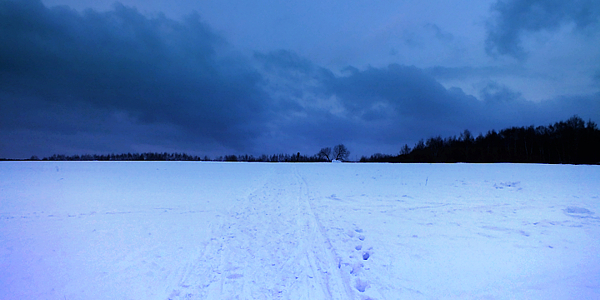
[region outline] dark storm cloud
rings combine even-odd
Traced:
[[[294,102],[295,110],[274,119],[280,135],[310,137],[316,142],[328,144],[334,141],[350,144],[375,145],[385,145],[384,148],[400,148],[400,144],[404,142],[411,143],[419,139],[434,135],[448,135],[455,134],[474,124],[482,124],[484,104],[473,97],[465,94],[459,88],[446,89],[432,77],[419,68],[392,64],[384,68],[369,68],[362,71],[353,67],[348,67],[339,75],[318,67],[307,61],[299,59],[295,54],[282,51],[260,57],[268,60],[269,68],[278,73],[289,71],[290,75],[277,77],[273,85],[286,89],[301,85],[307,85],[300,94],[285,93],[287,101]],[[289,84],[280,78],[286,78],[295,76],[294,84]],[[371,149],[376,152],[385,150],[381,149]]]
[[[314,154],[322,147],[345,143],[356,155],[369,155],[376,152],[397,153],[404,143],[412,145],[421,138],[457,135],[467,128],[475,134],[509,126],[544,125],[579,114],[583,118],[600,119],[600,94],[557,97],[540,103],[528,102],[521,93],[499,82],[489,81],[472,97],[459,88],[445,87],[437,80],[504,76],[509,77],[522,71],[505,67],[434,67],[426,69],[396,64],[359,69],[351,65],[340,71],[327,69],[292,51],[256,52],[251,58],[242,56],[194,14],[178,22],[161,15],[147,17],[132,8],[117,4],[108,12],[85,11],[80,13],[65,7],[47,8],[38,1],[0,1],[0,140],[0,157],[48,156],[57,153],[67,154],[158,151],[183,152],[202,155],[295,153]],[[424,27],[435,39],[450,40],[455,38],[432,23]]]
[[[572,1],[554,0],[498,0],[492,8],[496,15],[493,21],[487,24],[486,50],[488,54],[509,55],[518,58],[525,58],[526,50],[522,48],[521,40],[524,33],[544,30],[553,31],[568,23],[574,23],[578,30],[585,30],[592,25],[598,24],[600,20],[600,2],[596,0],[576,0]]]
[[[367,113],[372,113],[378,104],[385,105],[400,115],[437,118],[443,115],[449,117],[453,116],[447,113],[457,109],[463,111],[469,110],[475,103],[475,99],[461,98],[456,98],[434,79],[416,67],[396,65],[390,65],[385,68],[370,68],[361,72],[355,72],[349,76],[337,78],[329,83],[329,91],[344,99],[344,104],[347,109],[355,114],[363,116]],[[385,114],[386,110],[380,112]]]
[[[295,103],[295,117],[289,118],[290,114],[275,120],[282,135],[307,138],[327,144],[333,141],[359,145],[367,151],[396,153],[404,142],[412,145],[420,139],[440,135],[444,137],[457,135],[467,128],[476,134],[512,126],[547,125],[558,120],[564,120],[577,113],[584,118],[598,119],[600,108],[599,95],[575,97],[562,97],[538,103],[527,101],[521,94],[498,82],[490,81],[480,90],[479,98],[465,94],[460,88],[445,88],[426,71],[413,66],[391,65],[381,68],[368,68],[363,71],[349,66],[339,75],[323,71],[308,61],[302,60],[290,53],[281,52],[276,55],[267,55],[271,69],[281,73],[287,70],[296,77],[296,85],[311,82],[311,89],[303,89],[303,94],[286,99]],[[281,57],[296,58],[291,61]],[[378,145],[369,149],[367,145]],[[281,67],[275,67],[279,62]]]
[[[194,13],[179,23],[160,15],[149,19],[134,9],[116,3],[112,11],[101,13],[90,10],[80,14],[66,7],[46,8],[38,1],[0,1],[0,71],[0,86],[2,101],[2,126],[6,129],[32,129],[63,124],[54,129],[68,133],[84,130],[105,130],[92,124],[86,118],[76,119],[73,115],[94,113],[104,114],[116,111],[125,112],[135,124],[168,124],[188,133],[186,138],[209,142],[217,142],[229,147],[242,147],[260,132],[260,124],[254,121],[262,115],[265,96],[258,85],[262,78],[239,57],[221,55],[228,46],[220,37],[216,35]],[[23,123],[23,119],[37,119]],[[68,116],[69,122],[63,120]]]

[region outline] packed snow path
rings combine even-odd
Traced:
[[[290,169],[278,169],[246,197],[237,199],[233,206],[219,222],[211,225],[211,238],[197,259],[189,263],[179,284],[173,291],[169,298],[178,299],[198,298],[203,299],[353,299],[354,295],[349,285],[349,276],[342,276],[338,259],[322,227],[318,222],[309,201],[306,183],[298,174],[295,168]]]
[[[304,164],[151,162],[140,163],[62,162],[1,162],[0,167],[0,271],[0,299],[404,299],[600,299],[600,167],[593,166],[497,164]]]

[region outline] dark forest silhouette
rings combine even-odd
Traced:
[[[230,155],[220,156],[213,159],[207,156],[202,157],[198,156],[190,155],[183,153],[165,153],[147,152],[145,153],[108,154],[106,155],[91,154],[70,156],[64,155],[53,155],[49,157],[40,159],[46,161],[221,161],[234,162],[238,161],[249,162],[324,162],[325,160],[320,158],[316,155],[311,156],[301,155],[299,153],[291,155],[289,154],[279,154],[255,156],[251,155]],[[34,157],[29,160],[39,160]]]
[[[467,129],[457,138],[456,136],[444,139],[440,137],[432,137],[425,141],[421,140],[411,149],[406,145],[402,148],[399,155],[393,155],[375,154],[369,157],[360,158],[362,162],[426,162],[430,163],[441,162],[453,163],[458,162],[486,163],[501,162],[528,163],[600,164],[600,131],[595,123],[590,120],[586,124],[578,115],[566,120],[547,126],[511,127],[497,132],[492,130],[485,134],[474,138]]]
[[[459,137],[455,136],[443,139],[439,136],[420,141],[411,148],[407,145],[402,146],[398,155],[374,154],[369,157],[362,156],[359,162],[395,162],[418,163],[453,163],[457,162],[490,163],[499,162],[569,164],[600,164],[600,131],[596,123],[591,121],[585,122],[578,116],[574,116],[566,121],[561,121],[547,126],[511,127],[497,132],[493,130],[475,137],[466,129]],[[332,148],[323,148],[316,154],[309,156],[299,154],[279,154],[255,156],[251,155],[225,155],[214,159],[181,153],[143,153],[109,154],[102,155],[94,154],[74,155],[70,156],[57,154],[41,159],[47,161],[233,161],[256,162],[323,162],[339,159],[347,160],[349,151],[342,143]],[[41,160],[34,156],[28,160]]]

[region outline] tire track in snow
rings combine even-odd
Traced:
[[[307,184],[298,173],[295,166],[288,164],[274,165],[274,172],[270,178],[266,178],[262,185],[237,201],[235,206],[221,220],[219,224],[212,224],[212,238],[204,247],[201,255],[190,264],[187,264],[177,285],[169,295],[167,299],[356,299],[357,295],[351,289],[348,276],[343,276],[339,268],[339,260],[317,219],[309,202]]]

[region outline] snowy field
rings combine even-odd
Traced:
[[[332,164],[146,162],[0,162],[0,299],[9,299],[375,299],[600,299],[600,166],[495,164]]]

